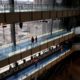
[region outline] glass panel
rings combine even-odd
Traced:
[[[4,27],[3,29],[1,25],[0,30],[1,28],[0,33],[1,36],[0,37],[2,44],[1,42],[0,55],[0,60],[4,59],[11,56],[15,54],[18,54],[27,50],[38,46],[46,43],[53,40],[54,39],[56,38],[54,37],[58,38],[59,36],[63,36],[61,35],[68,33],[62,29],[63,28],[59,26],[61,26],[61,20],[55,19],[57,20],[45,19],[45,20],[41,20],[35,21],[25,22],[21,25],[20,23],[16,23],[15,25],[16,35],[16,41],[17,45],[16,46],[12,46],[11,37],[10,29],[10,25],[8,24],[9,25],[4,25]],[[2,46],[5,44],[6,48]],[[32,36],[34,40],[33,42],[32,40]],[[52,35],[51,32],[51,30],[52,31]],[[5,27],[6,26],[8,27]],[[52,30],[51,29],[52,27]],[[7,45],[8,44],[10,45]]]
[[[7,45],[5,44],[10,44],[11,42],[11,38],[10,25],[8,24],[2,24],[1,22],[0,29],[0,46]]]
[[[0,12],[10,12],[11,8],[14,9],[15,12],[20,12],[18,11],[22,12],[26,11],[24,12],[31,11],[40,11],[53,10],[54,9],[55,11],[55,9],[59,10],[64,9],[68,9],[72,8],[70,9],[74,8],[77,9],[75,8],[79,8],[80,1],[76,1],[72,0],[74,1],[68,0],[14,0],[14,8],[10,6],[12,5],[10,3],[9,5],[9,0],[1,0],[0,3],[1,4],[0,7]]]
[[[9,0],[0,0],[0,13],[3,12],[9,12]]]

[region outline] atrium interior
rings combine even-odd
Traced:
[[[80,80],[80,0],[0,0],[0,80]]]

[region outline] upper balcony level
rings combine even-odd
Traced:
[[[5,4],[1,5],[0,6],[0,23],[4,23],[8,24],[20,22],[31,21],[44,19],[48,19],[53,18],[53,19],[58,18],[68,17],[72,16],[76,16],[80,15],[80,9],[78,8],[74,8],[60,7],[54,7],[53,5],[49,4],[17,4],[11,5],[7,4],[3,5]]]
[[[57,7],[50,4],[29,4],[23,3],[25,4],[16,4],[12,5],[8,4],[1,4],[0,7],[0,13],[5,13],[18,12],[30,12],[43,11],[53,11],[54,9],[54,11],[67,10],[79,10],[80,8],[79,7],[77,8],[71,7],[73,8],[63,7]]]

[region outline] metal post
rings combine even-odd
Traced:
[[[53,9],[55,6],[55,0],[53,0]]]
[[[15,28],[15,24],[11,24],[11,37],[13,45],[14,46],[16,46],[16,35]]]
[[[4,27],[3,28],[3,34],[4,44],[5,42],[5,38]]]
[[[53,18],[51,21],[51,34],[52,36],[53,28]]]
[[[14,0],[9,0],[10,10],[10,12],[14,12]]]

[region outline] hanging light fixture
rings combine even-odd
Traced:
[[[1,27],[5,28],[8,26],[4,25]]]
[[[48,23],[48,21],[46,20],[42,20],[39,22],[43,22]]]

